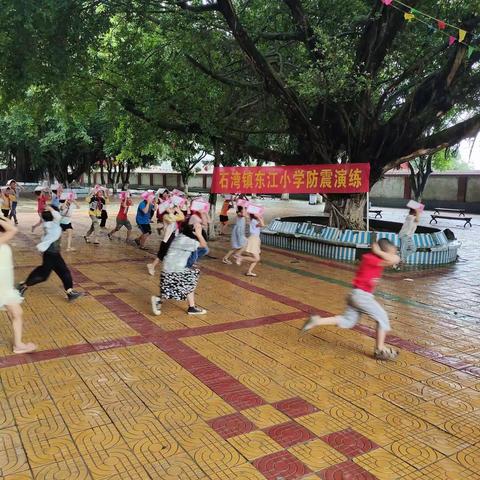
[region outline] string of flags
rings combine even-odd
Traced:
[[[470,58],[475,51],[480,51],[478,48],[466,43],[465,40],[469,32],[463,29],[427,14],[406,4],[399,0],[380,0],[384,5],[395,8],[404,14],[404,18],[407,22],[418,21],[426,25],[431,31],[438,31],[444,35],[448,36],[448,41],[449,47],[457,42],[467,46],[467,58]],[[455,35],[452,35],[452,30],[455,31]]]

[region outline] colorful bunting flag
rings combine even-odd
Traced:
[[[427,26],[430,31],[441,30],[444,35],[449,36],[448,45],[451,46],[457,41],[467,47],[467,58],[470,58],[474,52],[480,51],[480,49],[468,44],[472,41],[466,43],[465,40],[468,33],[473,41],[480,40],[480,34],[476,34],[457,27],[442,20],[436,18],[409,6],[400,0],[381,0],[382,3],[387,6],[391,6],[403,13],[405,21],[411,22],[416,19]],[[450,35],[450,30],[458,30],[458,35]],[[448,32],[444,31],[448,28]]]

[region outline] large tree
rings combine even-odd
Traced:
[[[468,57],[466,47],[457,42],[449,48],[447,39],[417,21],[406,23],[402,12],[377,0],[275,0],[204,0],[192,1],[166,0],[65,0],[59,3],[52,0],[9,0],[0,18],[7,33],[1,47],[0,74],[7,79],[4,97],[16,95],[39,83],[56,89],[56,95],[71,95],[74,90],[115,105],[149,125],[153,137],[169,144],[172,135],[184,135],[198,143],[215,145],[218,152],[224,150],[259,160],[287,164],[354,162],[370,162],[372,186],[389,169],[411,159],[449,147],[479,131],[480,50]],[[479,38],[472,35],[480,21],[480,0],[450,2],[411,0],[408,4],[466,29],[466,42],[478,46]],[[364,196],[334,199],[336,224],[361,227],[363,223]],[[16,31],[22,41],[14,42]]]

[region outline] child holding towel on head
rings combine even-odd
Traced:
[[[246,217],[245,219],[246,209],[242,206],[237,206],[237,215],[236,222],[232,230],[231,237],[231,250],[223,257],[222,262],[226,264],[232,264],[229,258],[233,255],[240,255],[245,247],[247,243],[246,232]]]
[[[262,216],[258,213],[250,213],[250,226],[249,228],[250,234],[247,240],[246,246],[242,255],[236,255],[235,257],[237,265],[241,265],[243,261],[249,262],[250,265],[245,275],[248,276],[255,277],[258,275],[253,270],[260,261],[261,247],[261,243],[260,236],[261,230],[265,225]]]
[[[107,236],[111,240],[113,239],[113,235],[117,232],[124,226],[127,230],[126,243],[129,242],[132,231],[132,226],[128,218],[128,210],[132,205],[132,201],[130,196],[130,192],[124,191],[125,192],[120,192],[119,196],[120,200],[120,204],[119,211],[116,218],[116,226],[113,230],[109,232]]]
[[[353,289],[349,295],[347,308],[342,315],[324,318],[314,315],[303,325],[302,334],[318,326],[324,326],[335,325],[341,328],[348,329],[353,328],[358,322],[362,314],[366,314],[377,322],[376,347],[374,353],[375,360],[394,360],[398,355],[397,351],[385,345],[386,335],[390,328],[390,323],[387,313],[374,297],[374,291],[385,267],[398,265],[400,259],[395,246],[386,239],[380,239],[378,243],[374,243],[370,252],[363,255],[353,282]]]
[[[67,247],[66,252],[75,251],[75,249],[71,245],[72,240],[73,228],[71,221],[73,210],[74,210],[80,207],[75,200],[75,195],[72,191],[67,193],[62,193],[60,197],[60,212],[61,216],[60,225],[62,232],[66,232],[67,236]]]

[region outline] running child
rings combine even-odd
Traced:
[[[11,192],[10,187],[6,186],[8,187],[3,187],[0,192],[0,200],[1,206],[0,206],[2,213],[5,218],[8,218],[10,214],[11,206],[11,201],[10,196]]]
[[[66,232],[67,236],[67,245],[66,252],[77,250],[71,246],[73,230],[73,227],[71,221],[73,210],[74,210],[80,207],[74,198],[74,195],[70,193],[66,193],[61,195],[60,200],[60,212],[61,216],[60,225],[62,232]]]
[[[260,261],[261,247],[261,241],[260,236],[261,230],[265,225],[263,219],[260,215],[250,214],[250,223],[249,230],[250,234],[247,240],[246,246],[244,250],[244,254],[235,256],[237,265],[241,265],[243,261],[249,262],[250,265],[245,275],[253,277],[258,275],[252,271]]]
[[[193,226],[186,224],[183,228],[181,233],[174,239],[163,262],[160,284],[160,296],[152,296],[151,299],[152,310],[155,315],[161,315],[161,308],[163,301],[167,299],[181,300],[187,300],[188,304],[187,314],[192,315],[203,315],[208,312],[204,309],[196,306],[195,301],[195,291],[197,286],[200,273],[199,269],[188,267],[187,263],[192,252],[196,251],[200,247],[206,247],[206,243],[203,237],[196,234]]]
[[[116,219],[116,226],[113,230],[109,232],[107,236],[111,240],[113,239],[113,235],[117,232],[124,226],[127,230],[126,243],[129,242],[132,231],[132,226],[128,218],[128,213],[129,209],[133,204],[128,191],[120,192],[119,196],[120,198],[120,205],[118,213]]]
[[[60,201],[62,190],[62,185],[58,184],[56,184],[51,186],[51,205],[55,210],[59,211],[60,205]]]
[[[246,210],[241,206],[237,206],[237,217],[236,222],[232,230],[231,237],[231,250],[223,257],[222,262],[226,264],[232,264],[229,258],[233,255],[241,255],[241,254],[247,243],[246,232],[246,217],[245,219]]]
[[[152,232],[150,223],[151,221],[151,213],[154,208],[153,204],[154,200],[154,192],[147,191],[142,194],[142,200],[138,206],[137,210],[136,221],[141,233],[139,237],[135,239],[135,243],[142,249],[145,249],[145,243],[148,238]]]
[[[353,289],[348,298],[348,306],[342,315],[324,318],[317,315],[311,316],[302,329],[302,334],[318,326],[336,325],[341,328],[349,329],[354,327],[359,321],[361,314],[365,314],[377,322],[376,347],[374,353],[374,358],[380,360],[393,360],[399,355],[397,351],[385,345],[386,334],[390,329],[390,322],[386,312],[374,297],[374,291],[385,267],[391,267],[397,265],[400,260],[396,247],[386,239],[380,239],[378,243],[374,243],[370,252],[363,255],[353,282]]]
[[[163,236],[154,262],[147,264],[147,270],[151,276],[155,276],[155,269],[158,265],[163,260],[167,253],[171,244],[177,235],[179,230],[178,225],[184,221],[185,217],[178,205],[173,207],[167,208],[162,216],[163,220]]]
[[[197,250],[191,253],[187,263],[187,267],[193,267],[201,258],[209,253],[209,249],[207,243],[207,233],[209,218],[208,213],[201,212],[192,208],[193,202],[191,203],[190,210],[191,214],[188,220],[187,224],[192,226],[193,230],[195,233],[195,237],[199,239],[200,245]]]
[[[9,180],[6,185],[10,187],[10,189],[11,193],[9,194],[10,202],[10,208],[9,219],[13,219],[15,223],[15,225],[18,225],[17,215],[16,213],[18,202],[18,191],[20,190],[19,186],[15,180]]]
[[[225,234],[229,219],[228,214],[229,210],[233,208],[233,206],[230,198],[225,198],[220,213],[220,225],[221,223],[220,231],[220,235],[224,235]]]
[[[84,236],[85,243],[90,243],[90,238],[93,234],[93,245],[100,245],[98,238],[100,228],[99,224],[101,217],[101,212],[103,207],[102,196],[103,198],[103,193],[100,187],[96,186],[91,192],[90,196],[86,197],[86,201],[88,202],[89,206],[89,212],[88,212],[91,223],[90,228]]]
[[[13,333],[13,353],[18,354],[30,353],[36,350],[37,346],[33,343],[24,343],[22,339],[23,327],[23,311],[21,305],[23,299],[18,290],[14,288],[14,272],[12,254],[11,248],[8,244],[17,232],[17,230],[11,223],[4,220],[0,220],[0,309],[6,309],[11,320]]]
[[[43,260],[42,265],[35,268],[29,275],[26,280],[20,283],[18,288],[22,297],[28,288],[39,283],[46,281],[53,270],[61,280],[63,284],[65,292],[69,301],[73,301],[83,295],[73,289],[73,282],[71,273],[60,253],[60,241],[62,230],[60,226],[61,216],[54,208],[49,206],[45,210],[42,214],[44,233],[41,242],[37,244],[37,248],[43,255]]]
[[[32,234],[36,228],[42,224],[42,213],[44,212],[49,196],[42,186],[37,186],[34,191],[36,197],[37,203],[37,212],[40,218],[38,222],[31,227]]]
[[[408,257],[416,252],[416,248],[414,244],[413,236],[417,228],[420,221],[421,212],[420,208],[416,210],[411,208],[408,213],[403,224],[399,233],[400,245],[400,253],[401,261],[404,262],[406,261]]]

